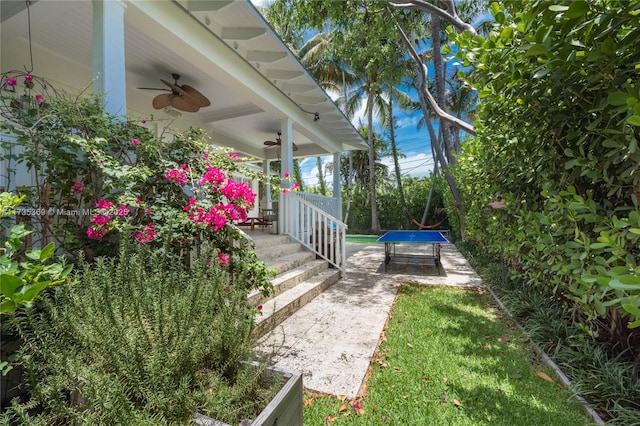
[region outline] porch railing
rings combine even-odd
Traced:
[[[316,194],[301,192],[294,193],[300,198],[319,208],[321,210],[327,213],[335,218],[341,218],[340,209],[340,200],[334,197],[330,197]]]
[[[347,225],[335,217],[309,201],[306,196],[298,193],[290,192],[284,196],[285,205],[286,225],[283,231],[291,236],[292,240],[297,241],[320,257],[326,260],[344,274],[346,261],[346,235]]]

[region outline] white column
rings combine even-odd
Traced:
[[[124,117],[126,113],[126,85],[125,62],[124,17],[126,3],[121,0],[93,0],[93,76],[95,80],[93,92],[104,96],[103,103],[105,110],[110,114]]]
[[[271,188],[269,180],[271,172],[270,171],[270,161],[266,158],[263,163],[263,175],[266,177],[267,183],[265,186],[263,203],[260,207],[263,209],[267,209],[271,208],[272,195],[271,194]]]
[[[281,184],[281,188],[290,188],[293,174],[293,132],[291,119],[287,118],[281,120]],[[278,213],[279,219],[279,226],[278,230],[281,235],[285,228],[287,217],[287,208],[285,198],[281,193]],[[290,178],[285,178],[285,172]]]
[[[336,200],[337,206],[336,218],[342,220],[342,209],[341,186],[340,172],[341,158],[341,153],[338,152],[333,154],[333,160],[334,164],[333,173],[333,196]]]

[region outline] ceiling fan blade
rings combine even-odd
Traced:
[[[179,85],[175,84],[163,79],[160,79],[160,81],[167,85],[167,86],[171,88],[171,89],[175,94],[188,95]]]
[[[181,86],[183,90],[198,102],[200,107],[206,107],[211,105],[211,104],[208,98],[207,98],[203,95],[197,90],[191,86],[185,84]]]
[[[264,145],[271,146],[280,145],[280,143],[279,142],[269,141],[264,141]]]
[[[197,112],[200,108],[200,106],[193,102],[191,102],[190,97],[181,96],[177,95],[173,95],[173,96],[170,102],[171,106],[179,110],[187,112]]]
[[[170,92],[170,90],[165,88],[159,88],[143,87],[139,87],[136,89],[145,90],[153,90],[162,91],[166,91]]]
[[[162,94],[157,96],[153,99],[152,104],[154,109],[161,109],[166,107],[170,105],[172,97],[176,96],[172,94]]]
[[[292,145],[293,151],[297,151],[298,150],[298,146],[294,143],[292,141]]]

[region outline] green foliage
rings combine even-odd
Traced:
[[[132,249],[123,239],[118,258],[98,258],[93,265],[81,260],[76,286],[57,287],[51,298],[44,299],[38,309],[27,310],[13,319],[24,343],[22,351],[31,399],[25,406],[15,402],[7,417],[28,424],[43,421],[49,424],[189,424],[197,409],[228,423],[236,424],[244,418],[253,416],[273,393],[264,389],[261,369],[252,373],[245,363],[253,347],[256,309],[247,304],[247,296],[255,270],[238,264],[235,271],[216,262],[217,250],[206,246],[189,271],[163,252],[146,245],[133,244]],[[239,402],[244,410],[232,411],[228,407],[238,407]]]
[[[66,265],[64,259],[59,262],[51,262],[55,252],[55,246],[53,242],[40,249],[33,248],[20,255],[19,251],[25,237],[31,233],[21,224],[12,227],[4,243],[4,247],[0,249],[0,314],[12,313],[21,306],[31,306],[34,301],[46,288],[67,282],[73,265]],[[0,220],[15,214],[15,208],[23,199],[5,192],[0,194]]]
[[[473,83],[479,90],[477,137],[467,142],[455,173],[465,195],[469,237],[503,259],[513,272],[523,277],[529,287],[552,295],[594,336],[631,350],[628,356],[638,356],[634,327],[640,326],[639,220],[640,216],[640,151],[638,147],[640,100],[637,59],[640,55],[639,1],[554,1],[530,0],[493,3],[491,9],[496,21],[493,31],[486,37],[450,33],[450,37],[459,47],[459,58],[468,66],[474,66]],[[507,200],[507,209],[489,212],[485,205],[499,194]]]
[[[417,229],[417,226],[411,221],[411,217],[420,223],[429,197],[430,188],[433,184],[434,179],[438,182],[438,178],[431,176],[427,178],[404,178],[402,183],[405,195],[405,199],[407,207],[407,211],[402,211],[401,206],[400,195],[396,188],[391,184],[387,184],[381,191],[378,198],[379,202],[380,220],[382,229]],[[444,190],[441,186],[436,185],[433,192],[429,210],[427,216],[427,222],[425,225],[431,226],[436,224],[445,218],[446,214],[441,208],[444,204],[441,190]],[[447,228],[447,223],[445,221],[440,228]]]

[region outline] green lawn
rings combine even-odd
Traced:
[[[346,242],[349,243],[359,243],[366,244],[375,243],[379,236],[375,235],[346,235]]]
[[[590,425],[590,420],[573,400],[567,390],[561,388],[550,369],[540,363],[518,329],[497,310],[489,294],[483,291],[431,286],[403,285],[393,308],[379,352],[373,361],[364,395],[354,401],[307,392],[305,396],[305,425],[434,425]]]

